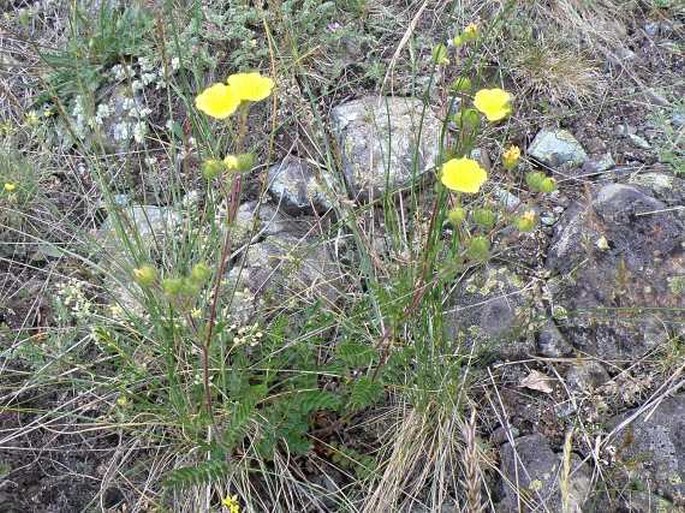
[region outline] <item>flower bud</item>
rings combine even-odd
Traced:
[[[509,170],[513,170],[517,165],[521,155],[521,151],[518,146],[512,145],[502,154],[502,161],[505,169]]]
[[[196,284],[200,285],[207,281],[211,275],[211,269],[204,263],[198,263],[192,268],[190,276],[190,280]]]
[[[550,177],[547,177],[543,179],[543,180],[540,187],[540,191],[544,193],[550,193],[556,190],[556,183],[555,179]]]
[[[491,209],[482,208],[476,209],[473,213],[473,222],[485,229],[490,229],[495,225],[496,221],[496,215]]]
[[[466,216],[466,212],[464,208],[460,207],[457,207],[450,210],[448,214],[448,220],[454,227],[458,227],[464,220]]]
[[[208,159],[203,163],[202,168],[202,172],[204,179],[211,180],[219,176],[225,169],[225,165],[222,161],[214,159]]]
[[[540,192],[542,188],[542,184],[546,177],[543,172],[531,172],[527,173],[525,178],[527,186],[534,192]]]
[[[529,210],[525,212],[515,220],[515,225],[518,230],[522,232],[528,232],[532,231],[535,227],[536,223],[536,215],[533,210]]]
[[[175,297],[181,295],[184,291],[184,280],[181,278],[165,278],[162,283],[162,288],[165,294],[171,297]]]
[[[157,278],[157,270],[153,266],[149,265],[144,265],[140,267],[133,270],[133,278],[136,283],[142,287],[149,287],[154,284]]]
[[[432,53],[432,59],[434,63],[439,66],[443,66],[449,64],[448,53],[447,48],[444,44],[440,43],[434,47]]]
[[[469,92],[472,88],[472,84],[471,80],[467,77],[459,77],[450,85],[451,89],[455,92],[461,93],[465,93]]]
[[[490,246],[489,240],[483,236],[478,236],[471,239],[469,243],[467,252],[469,257],[474,260],[478,261],[482,261],[487,260],[488,256],[489,256]]]

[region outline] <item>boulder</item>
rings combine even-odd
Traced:
[[[437,164],[441,129],[441,124],[432,112],[420,99],[369,96],[337,106],[332,113],[332,130],[336,134],[340,148],[344,177],[351,192],[356,199],[369,199],[408,185]]]
[[[546,438],[538,433],[514,439],[514,444],[507,443],[501,447],[501,462],[500,466],[504,499],[495,507],[498,513],[545,511],[562,511],[562,491],[561,480],[565,478],[568,492],[566,499],[569,512],[581,512],[590,490],[591,474],[587,465],[581,463],[577,455],[571,455],[570,476],[562,476],[563,462],[563,454],[554,452]]]
[[[656,504],[664,501],[670,506],[663,511],[681,511],[685,506],[685,393],[663,399],[653,408],[649,408],[633,419],[637,410],[631,410],[613,418],[608,424],[608,429],[617,429],[617,433],[611,441],[611,446],[615,451],[614,458],[615,468],[621,469],[630,482],[639,484],[639,489],[654,492],[647,494],[657,498],[645,502]]]
[[[619,358],[640,356],[672,335],[671,331],[682,333],[682,323],[677,320],[685,304],[685,296],[671,285],[685,280],[685,257],[683,249],[685,226],[676,212],[667,209],[665,203],[634,187],[610,183],[595,192],[587,206],[577,204],[567,210],[559,223],[547,257],[546,267],[561,276],[551,287],[556,321],[561,331],[575,347],[601,358]]]

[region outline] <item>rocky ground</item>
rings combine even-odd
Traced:
[[[628,25],[619,50],[603,53],[599,75],[604,83],[602,93],[581,101],[543,106],[542,100],[524,101],[506,129],[507,137],[525,150],[522,166],[515,177],[499,168],[500,128],[488,132],[472,155],[492,172],[485,194],[498,209],[513,216],[534,207],[541,226],[527,235],[504,229],[493,235],[492,259],[463,273],[445,293],[440,320],[450,339],[459,340],[465,354],[475,354],[470,409],[477,412],[484,500],[488,511],[685,511],[685,322],[685,103],[684,14],[676,8],[643,10]],[[391,190],[417,233],[435,196],[433,170],[439,161],[442,120],[448,109],[440,95],[426,111],[423,99],[402,94],[394,97],[361,87],[354,93],[322,99],[325,129],[337,148],[338,168],[314,149],[302,150],[304,135],[291,145],[292,131],[277,134],[277,152],[251,176],[232,231],[234,254],[225,278],[235,292],[230,315],[246,326],[259,315],[312,307],[339,312],[350,298],[362,296],[357,244],[364,239],[371,266],[388,275],[409,265],[408,256],[397,250],[382,201]],[[0,351],[0,511],[162,511],[140,501],[115,473],[133,451],[144,467],[159,446],[131,449],[130,431],[88,429],[115,401],[68,386],[50,391],[22,384],[48,363],[25,347],[41,343],[41,332],[65,327],[49,323],[58,317],[48,298],[56,290],[36,268],[91,284],[70,296],[94,299],[113,293],[134,311],[137,303],[115,280],[128,257],[107,209],[85,197],[98,187],[79,169],[53,170],[47,196],[98,243],[89,257],[113,279],[94,278],[62,244],[23,245],[3,220],[2,278]],[[140,154],[133,159],[147,171],[131,176],[121,163],[108,178],[118,210],[142,244],[164,257],[167,237],[173,239],[208,197],[198,177],[199,153],[190,146],[178,162],[187,181],[182,199],[163,188],[169,162]],[[110,143],[103,158],[115,160],[135,147],[143,121],[159,116],[145,89],[137,96],[110,83],[103,134]],[[542,170],[558,179],[558,190],[544,197],[531,195],[523,183],[524,170]],[[20,230],[47,240],[64,240],[65,228],[49,231],[50,212]],[[423,496],[374,509],[378,511],[440,511]],[[351,435],[312,424],[326,444]],[[352,238],[342,215],[353,210],[363,239]],[[56,132],[43,144],[49,148],[67,147],[70,134]],[[78,374],[78,363],[67,362],[62,372]],[[346,486],[342,471],[337,482],[326,486],[335,490]],[[280,91],[305,87],[284,81]],[[310,468],[302,472],[314,483],[318,474]],[[443,507],[456,509],[449,491]],[[420,207],[415,207],[411,190],[418,190]],[[324,499],[310,511],[326,511]],[[31,328],[29,339],[16,335]],[[148,469],[134,473],[143,481]],[[136,73],[153,75],[141,65]],[[339,503],[328,511],[343,511]],[[225,204],[216,214],[225,217]]]

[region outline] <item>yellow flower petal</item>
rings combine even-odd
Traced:
[[[511,113],[511,95],[502,89],[495,88],[493,89],[483,89],[477,92],[474,98],[474,105],[479,111],[485,115],[488,120],[492,122],[501,120]]]
[[[16,184],[8,182],[4,184],[4,190],[7,192],[13,192],[16,188]]]
[[[511,170],[516,166],[520,158],[521,154],[521,149],[515,145],[511,145],[502,155],[502,159],[505,169]]]
[[[239,73],[229,76],[227,80],[228,85],[233,88],[240,99],[244,101],[251,101],[255,102],[267,98],[271,93],[274,86],[274,82],[271,78],[262,76],[259,72],[252,72],[250,73]]]
[[[441,167],[441,182],[448,188],[455,191],[467,193],[477,193],[482,185],[487,179],[487,172],[475,160],[467,158],[450,159]]]
[[[225,119],[235,112],[240,103],[241,99],[231,87],[220,83],[216,83],[206,89],[196,97],[195,104],[197,108],[208,115],[218,119]]]
[[[227,155],[223,160],[223,162],[227,169],[232,170],[233,170],[237,169],[239,165],[239,160],[237,159],[239,158],[234,155]]]

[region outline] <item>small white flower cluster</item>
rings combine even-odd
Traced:
[[[56,299],[73,318],[80,320],[88,319],[93,315],[93,304],[88,298],[85,291],[86,283],[74,278],[70,278],[67,282],[59,283],[57,289]]]

